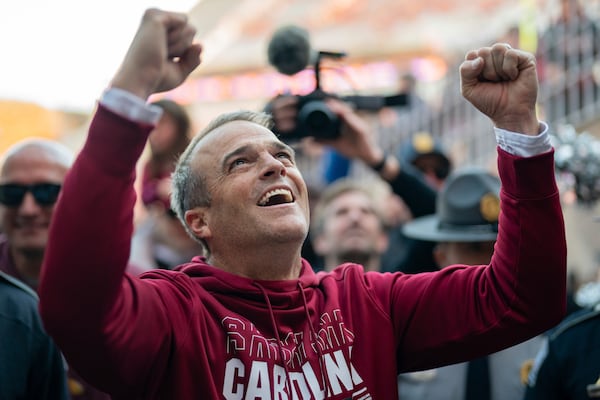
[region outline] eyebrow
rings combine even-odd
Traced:
[[[278,141],[271,143],[273,147],[274,147],[278,150],[284,150],[290,152],[291,155],[295,157],[295,150],[290,146],[282,142]]]
[[[246,152],[250,149],[251,145],[245,145],[238,148],[227,154],[226,155],[223,159],[222,164],[222,169],[225,170],[231,159],[237,156]]]
[[[232,151],[225,156],[222,163],[222,169],[226,169],[231,159],[236,157],[247,152],[252,149],[253,145],[252,144],[248,144],[240,147]],[[268,148],[269,147],[276,150],[283,150],[288,151],[295,158],[295,150],[291,147],[283,142],[277,141],[273,141],[268,144]]]

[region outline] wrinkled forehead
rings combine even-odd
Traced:
[[[330,207],[334,209],[345,207],[355,207],[360,208],[375,209],[374,201],[370,195],[362,190],[358,189],[349,189],[338,194],[330,203]]]
[[[259,124],[248,121],[232,121],[224,124],[207,133],[195,143],[193,150],[193,157],[194,163],[207,163],[217,167],[219,162],[229,154],[243,148],[263,146],[269,146],[292,149],[288,145],[284,143],[269,129]]]

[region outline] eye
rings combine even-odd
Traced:
[[[234,168],[242,166],[247,164],[248,162],[249,161],[245,158],[236,158],[238,159],[234,159],[230,164],[230,169],[234,169]]]
[[[336,216],[343,216],[349,213],[349,209],[347,208],[340,208],[336,210],[335,213]]]
[[[287,160],[291,162],[293,162],[293,158],[291,154],[287,152],[280,152],[276,154],[276,156],[278,159],[282,159]]]

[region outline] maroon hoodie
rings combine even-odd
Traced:
[[[256,281],[224,272],[198,258],[174,271],[158,270],[136,277],[125,274],[133,225],[135,166],[151,127],[133,123],[99,106],[83,149],[68,176],[56,209],[40,287],[41,313],[47,328],[73,366],[88,380],[119,398],[170,399],[397,399],[397,373],[456,363],[505,348],[538,334],[560,321],[565,311],[566,244],[558,191],[555,183],[552,152],[526,159],[515,157],[499,149],[499,170],[503,183],[499,234],[491,265],[478,267],[452,266],[437,272],[412,275],[364,272],[359,265],[346,264],[332,272],[315,274],[305,261],[299,279],[287,281]]]

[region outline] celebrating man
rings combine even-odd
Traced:
[[[148,9],[121,67],[100,102],[86,143],[65,182],[54,219],[41,284],[41,311],[45,324],[69,360],[88,379],[118,398],[229,399],[343,399],[351,397],[397,399],[397,373],[459,362],[507,347],[542,332],[560,321],[564,313],[566,248],[563,223],[546,125],[536,119],[537,77],[534,56],[500,44],[469,52],[461,68],[463,95],[494,122],[499,141],[499,168],[503,183],[499,236],[491,264],[477,268],[460,267],[418,275],[365,273],[360,265],[345,264],[331,272],[315,274],[299,253],[309,228],[308,189],[295,164],[293,151],[270,131],[267,115],[241,111],[220,116],[195,137],[182,155],[173,177],[172,207],[191,235],[206,246],[206,253],[174,271],[150,271],[138,278],[125,274],[133,219],[135,164],[160,113],[144,104],[150,94],[177,87],[198,64],[201,47],[193,42],[195,32],[183,14]],[[351,157],[363,151],[364,127],[340,104],[330,104],[343,121],[342,137],[334,142],[337,150]],[[360,154],[360,159],[375,165],[383,154]],[[74,328],[68,321],[80,320]]]

